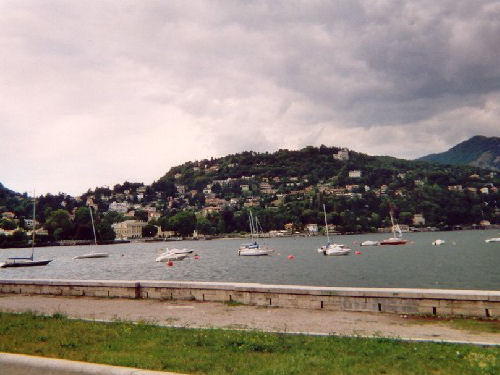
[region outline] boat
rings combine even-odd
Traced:
[[[371,240],[368,240],[361,242],[360,246],[376,246],[380,245],[380,242],[378,241]]]
[[[155,260],[157,262],[179,261],[188,257],[190,252],[193,250],[189,251],[188,252],[184,251],[188,249],[166,249],[166,251],[159,255]]]
[[[73,259],[78,259],[97,258],[104,258],[109,257],[109,253],[99,252],[93,252],[85,254],[84,254],[73,257]],[[97,245],[96,235],[94,222],[93,219],[92,208],[90,205],[89,208],[91,219],[92,226],[93,230],[94,240],[94,245],[98,246]]]
[[[391,221],[392,227],[393,237],[380,241],[380,245],[403,245],[407,243],[407,239],[402,238],[402,234],[401,230],[399,226],[395,221],[393,216],[393,212],[391,209],[390,214]]]
[[[485,239],[486,244],[487,243],[494,242],[500,242],[500,237],[495,237],[497,238],[491,238]]]
[[[437,239],[431,243],[433,244],[431,245],[435,246],[439,246],[445,244],[445,240]]]
[[[327,236],[327,244],[318,248],[318,252],[322,253],[325,255],[338,256],[343,255],[347,255],[350,253],[351,249],[345,246],[344,244],[330,243],[329,233],[328,228],[325,205],[323,204],[324,215],[326,232]]]
[[[35,217],[35,212],[36,202],[35,191],[33,197],[33,222],[31,248],[31,257],[10,257],[7,261],[0,263],[0,268],[17,267],[23,267],[44,266],[48,265],[53,259],[47,260],[34,260],[35,235],[36,224]]]
[[[238,256],[265,256],[269,255],[274,252],[274,249],[266,246],[261,246],[255,239],[254,241],[240,245],[238,249]],[[251,210],[249,213],[249,222],[251,234],[252,238],[257,235],[258,235],[259,231],[260,224],[257,217],[253,217]]]

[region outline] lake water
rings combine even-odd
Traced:
[[[265,239],[260,241],[276,249],[274,255],[259,257],[239,257],[236,248],[245,240],[234,239],[199,241],[132,243],[102,246],[76,246],[36,248],[35,259],[55,259],[46,267],[11,268],[0,269],[0,279],[22,278],[35,279],[88,279],[212,281],[321,286],[385,287],[434,288],[500,290],[500,243],[485,243],[483,239],[500,236],[497,230],[484,231],[463,231],[428,233],[411,233],[405,234],[409,244],[398,246],[362,247],[356,244],[368,239],[380,240],[389,236],[385,234],[334,236],[333,240],[360,251],[361,255],[337,256],[325,256],[317,252],[317,248],[325,243],[326,237],[294,237]],[[200,258],[196,261],[192,256],[169,267],[154,261],[160,250],[166,247],[193,248]],[[30,249],[0,249],[0,262],[10,256],[23,256],[30,253]],[[74,256],[92,251],[110,253],[110,258],[72,260]],[[447,244],[433,247],[431,242],[438,238],[445,240]],[[291,253],[296,257],[292,261],[286,257]]]

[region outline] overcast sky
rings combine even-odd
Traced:
[[[77,195],[97,186],[112,186],[125,181],[151,183],[166,173],[170,167],[186,162],[249,150],[273,152],[281,148],[298,149],[308,145],[339,146],[366,153],[411,158],[442,151],[474,135],[500,136],[500,1],[450,0],[284,1],[170,1],[52,1],[0,0],[0,183],[14,191],[61,192]]]

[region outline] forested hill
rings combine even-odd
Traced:
[[[441,153],[432,154],[419,158],[419,160],[432,162],[436,162],[444,164],[459,165],[469,165],[476,166],[493,170],[500,171],[500,137],[487,137],[478,135],[458,144],[445,152]]]
[[[300,180],[302,186],[315,186],[319,184],[326,184],[334,186],[344,186],[348,184],[362,184],[373,188],[391,184],[403,176],[407,179],[422,180],[429,184],[438,184],[443,186],[466,183],[470,175],[480,173],[480,168],[467,166],[457,167],[451,166],[445,167],[441,165],[420,161],[405,160],[387,156],[372,156],[344,149],[322,146],[318,148],[310,146],[297,151],[287,150],[282,150],[272,153],[245,152],[214,159],[189,162],[172,168],[157,182],[153,186],[167,182],[183,185],[189,190],[202,191],[207,185],[218,181],[239,180],[247,180],[258,181],[267,180],[277,189],[285,187],[287,181]],[[353,175],[353,171],[360,171],[360,176]]]
[[[270,179],[279,177],[285,180],[292,178],[306,179],[308,185],[312,185],[329,180],[342,185],[353,181],[349,177],[349,171],[356,169],[363,169],[363,178],[358,180],[370,185],[380,185],[387,182],[387,177],[395,172],[399,173],[411,170],[428,170],[437,169],[427,163],[404,160],[386,156],[382,157],[372,156],[334,147],[322,146],[318,148],[309,146],[300,150],[295,151],[283,149],[273,153],[258,153],[249,151],[218,158],[185,163],[170,169],[160,180],[165,181],[175,181],[192,189],[202,190],[209,183],[215,180],[238,179],[242,178],[260,180],[264,178]],[[341,157],[343,152],[346,157]]]
[[[115,237],[111,224],[131,218],[149,222],[143,231],[143,236],[153,236],[159,228],[184,236],[192,235],[195,229],[198,234],[216,235],[249,231],[248,216],[250,210],[258,217],[264,231],[290,229],[302,231],[311,224],[324,223],[323,208],[325,204],[329,223],[339,232],[371,232],[390,225],[389,211],[393,210],[400,224],[446,228],[457,225],[469,225],[483,223],[500,223],[500,175],[474,166],[445,165],[420,161],[409,161],[386,156],[371,156],[345,149],[324,146],[314,147],[309,146],[299,150],[281,150],[271,153],[244,152],[223,157],[188,162],[170,169],[166,174],[150,185],[137,182],[126,182],[114,186],[90,189],[80,197],[71,197],[61,193],[57,195],[48,194],[37,198],[37,222],[46,230],[48,240],[89,239],[93,237],[89,207],[93,207],[98,240],[107,241]],[[20,195],[2,187],[0,191],[0,213],[9,215],[0,221],[0,228],[7,230],[25,226],[22,221],[31,217],[32,201],[25,195]],[[0,247],[13,245],[6,242],[9,238],[0,234]],[[28,241],[20,235],[19,243]]]

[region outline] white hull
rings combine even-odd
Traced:
[[[109,254],[107,253],[90,253],[86,254],[80,255],[73,257],[73,259],[78,259],[95,258],[104,258],[109,257]]]
[[[238,255],[243,256],[264,256],[269,255],[274,252],[274,249],[266,248],[240,248],[238,251]]]
[[[187,258],[189,253],[176,253],[175,250],[177,249],[173,249],[165,252],[159,255],[155,260],[157,262],[179,261],[183,260],[183,259]]]
[[[318,249],[318,252],[322,252],[325,255],[331,256],[335,256],[348,255],[351,251],[352,250],[348,248],[341,244],[330,244],[332,245],[324,246]]]
[[[376,246],[380,245],[380,242],[378,241],[366,240],[368,241],[364,241],[359,245],[364,246]]]
[[[438,239],[434,241],[432,243],[433,246],[439,246],[445,244],[445,241],[440,239]]]
[[[490,238],[485,240],[486,243],[495,242],[500,242],[500,237],[496,237],[498,238]]]

